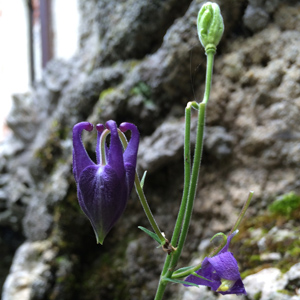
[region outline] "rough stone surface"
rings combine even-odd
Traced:
[[[26,242],[19,248],[15,255],[10,271],[10,273],[5,282],[3,289],[2,299],[5,300],[21,299],[25,300],[34,299],[44,299],[48,290],[49,290],[51,283],[51,274],[50,265],[56,254],[54,250],[50,248],[50,243],[46,241],[33,242],[35,243]]]
[[[244,283],[247,287],[247,293],[252,299],[261,291],[261,300],[271,299],[277,291],[278,290],[283,290],[288,282],[288,278],[286,274],[281,274],[280,270],[273,268],[265,269],[255,274],[248,276],[244,281]]]
[[[288,279],[291,281],[297,279],[299,280],[300,278],[300,263],[297,264],[291,267],[287,274],[288,275]]]
[[[158,224],[170,239],[183,189],[183,157],[184,111],[187,102],[202,99],[205,75],[205,54],[197,39],[196,20],[202,0],[179,1],[113,1],[81,0],[80,50],[70,61],[52,60],[44,71],[43,78],[29,94],[14,96],[14,105],[7,122],[13,132],[0,146],[0,287],[7,276],[2,299],[101,299],[148,300],[153,299],[165,254],[136,226],[149,226],[134,192],[123,217],[109,235],[101,247],[95,244],[94,235],[89,223],[78,207],[75,183],[72,174],[72,128],[77,122],[88,120],[95,124],[113,119],[120,123],[126,121],[135,123],[141,132],[138,171],[148,170],[144,189]],[[239,262],[251,300],[256,292],[261,292],[265,299],[297,299],[295,292],[299,285],[298,276],[300,217],[297,211],[289,217],[269,215],[268,207],[277,197],[293,191],[300,195],[300,71],[300,7],[298,1],[228,0],[219,2],[225,22],[225,32],[216,54],[210,101],[207,108],[205,141],[200,177],[190,230],[179,267],[205,256],[210,248],[208,241],[217,232],[230,232],[250,189],[256,192],[236,241],[232,242],[231,249]],[[184,295],[184,299],[200,298],[199,290],[170,284],[165,295],[166,300]],[[270,283],[260,284],[257,280],[262,277],[261,272],[271,272],[286,293],[282,293]],[[83,134],[83,140],[92,159],[95,151],[96,132]],[[218,297],[201,287],[202,299],[210,300]],[[193,112],[191,142],[193,147],[195,139],[196,112]],[[225,296],[232,300],[236,296]]]

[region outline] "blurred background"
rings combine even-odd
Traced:
[[[79,46],[79,17],[78,4],[77,0],[68,0],[64,1],[54,0],[20,0],[10,1],[0,0],[0,36],[1,40],[0,55],[0,84],[1,88],[0,93],[1,104],[0,115],[0,139],[2,141],[9,128],[4,123],[12,104],[12,95],[19,93],[26,93],[33,87],[35,82],[41,80],[42,76],[42,70],[50,59],[55,58],[69,59],[75,54]]]

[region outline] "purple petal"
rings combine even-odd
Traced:
[[[220,253],[224,253],[228,251],[229,246],[232,239],[237,233],[239,231],[236,231],[234,232],[227,237],[227,242],[226,244],[219,253],[220,255]]]
[[[199,269],[196,273],[201,276],[208,279],[208,281],[193,275],[189,275],[185,280],[185,281],[197,284],[198,285],[204,285],[209,287],[215,290],[219,287],[221,283],[220,278],[214,271],[213,267],[212,266],[209,262],[207,257],[203,260],[201,269]],[[184,285],[188,287],[190,285]]]
[[[126,149],[125,150],[123,155],[124,159],[124,163],[130,163],[131,165],[136,167],[137,155],[139,143],[139,136],[140,138],[139,132],[136,126],[133,124],[125,122],[126,123],[122,123],[119,127],[122,132],[127,132],[125,131],[130,130],[132,134],[130,140]]]
[[[244,286],[244,285],[241,279],[238,279],[234,285],[230,290],[231,291],[225,292],[223,293],[226,294],[230,294],[228,293],[233,294],[238,294],[236,295],[243,294],[247,294],[245,289]]]
[[[128,188],[128,197],[129,197],[134,184],[136,169],[136,167],[131,165],[131,164],[128,163],[126,164],[125,165],[126,176]]]
[[[226,252],[217,255],[211,258],[208,258],[209,263],[211,264],[217,273],[220,278],[230,280],[236,280],[240,279],[240,274],[238,268],[237,262],[232,253],[230,252]]]
[[[118,131],[117,127],[116,122],[115,122],[111,120],[106,122],[106,127],[111,131],[111,135],[109,151],[108,156],[108,165],[110,165],[116,172],[120,179],[124,176],[125,176],[125,172],[123,156],[123,150],[121,142],[118,135]]]
[[[131,130],[131,137],[127,147],[124,152],[123,155],[125,165],[126,175],[128,180],[129,192],[132,190],[134,182],[135,176],[135,172],[137,160],[137,155],[139,143],[139,138],[140,136],[137,127],[133,124],[125,122],[126,123],[122,123],[119,127],[122,132],[126,132],[127,130]]]
[[[77,181],[78,183],[81,172],[87,167],[91,165],[95,165],[93,161],[91,160],[86,151],[82,142],[82,138],[81,135],[83,130],[92,131],[93,127],[92,123],[86,122],[82,122],[77,124],[73,127],[73,172],[75,179],[76,183]]]
[[[105,237],[120,217],[125,209],[127,202],[127,193],[128,195],[127,186],[125,180],[125,176],[120,178],[116,171],[108,165],[103,167],[99,166],[90,166],[83,171],[79,180],[79,187],[82,198],[82,203],[80,203],[82,209],[90,220],[96,235],[97,242],[102,244]]]

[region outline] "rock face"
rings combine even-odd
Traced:
[[[146,236],[136,228],[140,225],[149,228],[137,198],[134,193],[122,218],[108,236],[103,246],[96,245],[92,228],[79,208],[72,171],[72,152],[71,131],[75,123],[87,120],[95,124],[114,119],[118,124],[124,121],[136,123],[141,133],[138,167],[140,174],[147,168],[145,191],[158,223],[167,237],[171,236],[183,188],[183,158],[184,107],[188,101],[202,98],[204,88],[205,55],[197,39],[196,18],[202,2],[198,0],[132,1],[82,0],[79,7],[82,15],[81,38],[81,51],[70,61],[52,60],[46,67],[43,78],[29,95],[15,95],[13,109],[7,121],[13,133],[0,147],[0,251],[2,259],[0,263],[0,279],[3,284],[2,300],[29,299],[102,299],[147,300],[153,299],[165,254]],[[213,86],[207,110],[207,124],[201,172],[190,231],[179,268],[190,263],[194,257],[202,257],[207,253],[208,241],[217,231],[229,232],[250,190],[255,192],[254,200],[248,212],[237,241],[233,241],[231,249],[239,261],[250,299],[299,299],[295,292],[299,286],[300,245],[295,236],[300,236],[299,207],[288,215],[275,216],[269,213],[268,208],[275,198],[293,191],[296,195],[300,195],[300,18],[300,7],[298,1],[219,1],[226,29],[215,59]],[[200,294],[176,285],[170,285],[164,299],[217,299],[215,295],[203,288]],[[95,148],[95,133],[82,135],[88,151],[92,155]],[[280,281],[279,289],[262,280],[266,273]],[[195,116],[192,117],[192,129],[195,128]],[[192,131],[192,145],[196,137]]]

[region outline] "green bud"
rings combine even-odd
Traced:
[[[224,30],[224,25],[222,16],[218,4],[210,2],[206,2],[201,8],[198,14],[197,25],[198,35],[201,43],[205,49],[206,53],[212,50],[215,54],[216,47],[219,43],[223,34]]]

